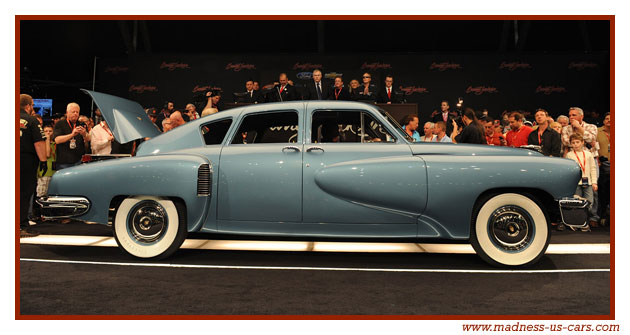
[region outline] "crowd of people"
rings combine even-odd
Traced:
[[[576,194],[588,199],[591,205],[589,211],[589,225],[584,231],[605,224],[610,196],[609,172],[611,120],[610,115],[606,114],[600,127],[584,120],[584,111],[578,107],[571,107],[567,115],[560,115],[554,120],[545,109],[536,109],[533,120],[527,120],[521,112],[504,112],[499,119],[490,118],[487,110],[476,111],[471,108],[465,108],[460,111],[452,111],[448,100],[442,100],[439,109],[432,113],[420,132],[418,115],[412,114],[407,116],[400,122],[405,132],[416,142],[448,142],[513,147],[527,147],[538,151],[547,156],[560,157],[575,160],[582,170],[582,178],[577,186]],[[41,116],[34,113],[32,97],[23,93],[20,97],[21,193],[21,204],[33,204],[33,192],[38,196],[45,195],[51,177],[56,171],[80,164],[84,154],[134,154],[137,141],[122,144],[117,142],[98,109],[89,117],[80,114],[80,106],[75,102],[68,103],[65,115],[54,117],[51,123],[44,124]],[[314,70],[311,79],[299,93],[291,84],[286,74],[282,73],[273,89],[261,92],[255,81],[249,79],[245,84],[246,92],[240,95],[241,102],[254,103],[300,100],[345,100],[370,101],[382,103],[400,103],[400,95],[393,87],[393,76],[386,76],[385,83],[380,89],[371,83],[371,75],[367,72],[362,75],[362,85],[355,79],[345,88],[341,75],[335,78],[333,88],[323,83],[321,70]],[[221,92],[210,91],[205,93],[202,105],[189,102],[184,109],[176,109],[174,103],[170,101],[159,111],[155,108],[148,108],[144,111],[162,132],[167,132],[190,121],[222,111]],[[20,222],[22,236],[31,236],[37,234],[28,230],[28,212],[21,205]],[[38,177],[26,181],[30,175]],[[562,230],[565,226],[560,224],[557,229]],[[202,112],[198,113],[198,106],[202,107]],[[23,191],[32,188],[32,192]]]

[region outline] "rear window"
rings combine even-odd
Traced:
[[[229,129],[233,119],[225,119],[205,124],[201,126],[201,131],[206,145],[214,145],[221,144],[227,133]]]

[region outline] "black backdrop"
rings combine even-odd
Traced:
[[[310,72],[315,68],[321,68],[325,76],[332,79],[335,74],[342,74],[346,85],[353,79],[359,79],[364,71],[371,72],[374,84],[381,85],[386,74],[394,75],[394,87],[404,90],[407,103],[418,103],[420,119],[425,119],[438,108],[441,99],[448,99],[453,107],[458,97],[463,97],[465,105],[478,109],[486,108],[494,118],[505,110],[519,110],[532,111],[536,108],[545,108],[553,115],[565,114],[570,106],[580,106],[586,111],[596,111],[602,114],[609,111],[610,81],[609,54],[508,54],[504,55],[490,54],[333,54],[299,53],[295,54],[248,54],[244,55],[226,54],[140,54],[127,58],[108,58],[99,60],[97,75],[97,90],[135,100],[144,106],[161,108],[167,100],[172,100],[179,109],[192,102],[193,93],[213,88],[222,90],[224,102],[232,102],[232,93],[245,91],[244,84],[247,79],[258,80],[262,86],[273,84],[280,72],[286,72],[291,80],[298,86],[310,78]]]

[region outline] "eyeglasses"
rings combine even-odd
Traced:
[[[363,76],[363,78],[371,78],[371,76]]]

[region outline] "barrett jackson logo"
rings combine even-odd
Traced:
[[[382,63],[377,63],[379,62],[374,63],[370,63],[364,62],[361,67],[361,69],[377,70],[378,69],[392,69],[392,67],[390,64]]]
[[[129,92],[134,92],[140,94],[144,93],[145,92],[157,92],[158,90],[156,86],[146,85],[131,85],[129,88]]]
[[[528,63],[521,62],[515,61],[517,62],[502,62],[499,67],[499,69],[505,69],[510,71],[514,71],[518,69],[530,69],[533,67]]]
[[[256,68],[257,67],[253,64],[239,63],[232,64],[234,63],[228,63],[225,68],[225,70],[232,70],[236,72],[238,72],[244,69],[251,70],[255,70]]]
[[[598,66],[598,64],[597,63],[589,62],[570,62],[568,66],[569,69],[574,69],[580,71],[581,71],[588,68],[597,68]]]
[[[549,95],[553,93],[566,93],[567,89],[563,87],[555,86],[541,86],[539,85],[536,89],[535,93],[541,93],[545,95]]]
[[[192,93],[205,92],[210,90],[215,91],[221,91],[222,89],[221,87],[211,86],[212,85],[201,86],[197,85],[193,88]]]
[[[160,64],[160,69],[166,69],[170,71],[174,71],[176,69],[190,69],[190,68],[189,64],[176,62],[170,63],[162,62],[161,66]]]
[[[299,63],[295,63],[292,69],[295,70],[300,70],[304,71],[316,69],[320,69],[322,68],[322,64],[317,64],[307,63],[301,64],[298,62]]]
[[[128,67],[114,66],[109,66],[105,68],[104,72],[107,73],[117,74],[121,72],[127,72],[129,68]]]
[[[442,71],[458,69],[462,69],[462,68],[461,64],[455,63],[446,62],[438,63],[433,62],[428,69],[432,70],[436,69],[442,72]]]
[[[416,93],[427,93],[429,92],[427,88],[422,87],[410,86],[405,87],[401,86],[399,86],[399,90],[403,92],[404,92],[405,95],[410,95]]]
[[[469,87],[465,90],[467,94],[472,93],[476,95],[481,95],[485,93],[498,93],[498,89],[496,87],[476,86],[478,87],[467,86]]]

